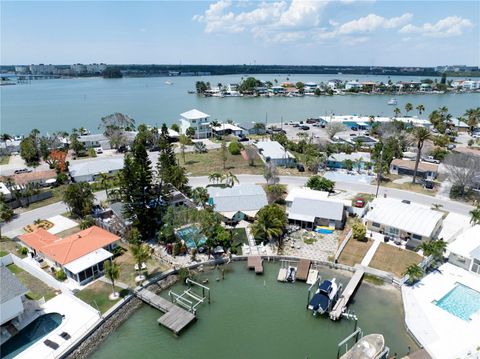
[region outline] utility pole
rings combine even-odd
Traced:
[[[379,197],[378,196],[379,188],[380,186],[381,176],[383,168],[382,169],[383,163],[383,145],[382,143],[382,148],[380,154],[380,158],[379,165],[377,173],[377,185],[375,198]]]

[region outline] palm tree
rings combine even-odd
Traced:
[[[405,108],[406,114],[407,116],[409,112],[413,110],[413,105],[411,103],[407,103],[406,105],[405,103]]]
[[[412,264],[408,266],[403,274],[404,276],[408,276],[408,282],[411,284],[415,283],[415,282],[423,276],[424,272],[422,268],[418,265],[416,264]]]
[[[471,217],[470,222],[473,226],[476,225],[480,224],[480,206],[479,204],[476,208],[471,211],[470,212]]]
[[[254,222],[251,226],[251,230],[254,237],[263,241],[272,241],[272,239],[277,238],[279,239],[279,247],[282,245],[281,236],[285,227],[287,223],[286,215],[284,211],[279,205],[275,204],[264,206],[257,214]]]
[[[138,266],[138,270],[141,271],[142,265],[144,263],[149,259],[151,258],[151,251],[147,244],[140,243],[134,243],[130,245],[130,249],[135,260]]]
[[[418,168],[421,156],[422,149],[425,141],[430,139],[431,138],[431,134],[430,130],[425,127],[416,127],[413,132],[413,137],[414,139],[417,143],[417,153],[414,172],[413,177],[412,183],[415,184]]]
[[[115,290],[115,281],[119,279],[120,273],[120,268],[114,261],[106,260],[104,263],[104,271],[105,275],[109,278],[112,284],[112,296],[113,298],[118,297],[118,293]]]
[[[476,127],[478,127],[480,120],[480,107],[476,108],[473,108],[466,110],[465,114],[463,115],[467,117],[467,119],[465,123],[469,126],[469,132],[472,134]]]
[[[230,187],[233,187],[235,183],[239,184],[239,180],[238,179],[233,173],[229,171],[225,176],[225,180],[226,184]]]
[[[208,202],[209,198],[209,194],[206,188],[202,187],[196,187],[196,188],[192,190],[192,198],[194,202],[197,206],[200,206],[205,207],[205,204]]]
[[[416,108],[417,112],[418,110],[419,116],[422,115],[422,114],[425,110],[425,108],[423,104],[419,104]]]
[[[222,181],[223,179],[223,175],[221,173],[217,172],[212,172],[214,173],[209,174],[208,178],[209,182],[214,183],[218,183]]]
[[[190,142],[190,140],[185,134],[181,134],[179,138],[181,154],[183,159],[184,165],[186,161],[185,153],[186,147]]]
[[[393,110],[395,117],[399,117],[398,116],[401,112],[401,110],[397,107]]]
[[[417,249],[421,249],[423,252],[424,256],[432,256],[436,259],[440,259],[443,257],[443,253],[445,252],[447,247],[447,243],[442,239],[438,239],[440,240],[433,240],[425,242],[422,242],[417,248]]]
[[[109,195],[108,190],[108,182],[110,178],[107,174],[101,172],[100,177],[101,184],[105,190],[106,194],[106,195],[107,200]]]

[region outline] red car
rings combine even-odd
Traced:
[[[365,202],[364,198],[356,198],[354,202],[354,206],[358,208],[363,208],[365,206]]]

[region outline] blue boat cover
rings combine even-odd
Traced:
[[[319,287],[320,292],[322,293],[322,292],[328,295],[330,292],[332,288],[332,282],[331,282],[327,280],[323,281]]]
[[[315,311],[319,311],[321,308],[321,312],[325,312],[328,308],[330,300],[328,296],[322,293],[318,293],[314,295],[309,304],[312,308]]]

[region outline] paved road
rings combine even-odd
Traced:
[[[446,211],[467,215],[473,208],[472,206],[462,203],[446,199],[436,198],[435,197],[407,191],[397,189],[380,187],[379,196],[384,196],[408,200],[430,206],[433,204],[441,204]],[[376,186],[368,184],[344,182],[336,182],[336,188],[353,192],[362,193],[367,193],[376,194]],[[291,187],[299,187],[304,185],[308,179],[307,177],[291,176],[280,176],[280,183],[285,184]],[[238,175],[239,183],[265,183],[264,177],[259,175]],[[194,187],[201,186],[206,186],[208,183],[208,177],[205,176],[201,177],[190,177],[190,185]]]
[[[430,206],[433,204],[441,204],[446,211],[452,212],[468,216],[473,207],[463,203],[402,190],[380,187],[379,196],[384,196],[408,200]],[[66,205],[62,202],[58,202],[53,204],[20,214],[12,221],[2,226],[2,233],[11,236],[19,232],[17,231],[38,218],[46,218],[61,214],[68,210]],[[353,192],[375,194],[376,190],[376,186],[367,184],[358,183],[336,182],[336,188]],[[304,185],[308,178],[296,176],[281,176],[280,183],[288,185],[290,187],[299,187]],[[239,183],[265,183],[264,177],[259,175],[238,175]],[[209,183],[207,175],[199,177],[189,177],[191,187],[205,186]],[[105,191],[100,191],[95,193],[97,200],[102,201],[106,199]]]

